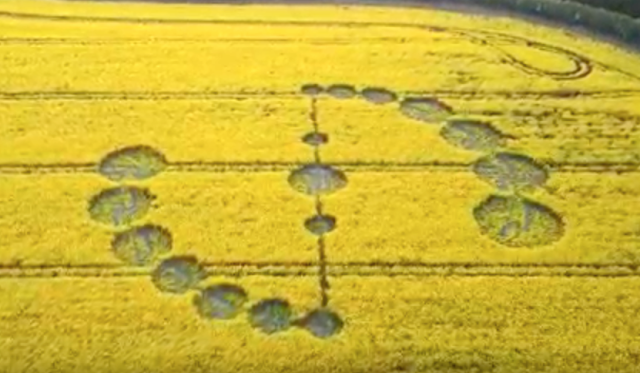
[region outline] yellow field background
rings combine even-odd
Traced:
[[[0,5],[0,283],[0,372],[369,372],[373,373],[430,372],[637,372],[640,365],[640,199],[640,57],[585,36],[515,20],[423,9],[355,6],[249,6],[141,5],[32,0],[1,0]],[[345,329],[331,338],[319,339],[298,328],[267,336],[249,325],[244,314],[231,321],[206,321],[194,311],[193,294],[169,295],[159,292],[150,280],[151,266],[132,267],[120,262],[110,249],[115,230],[89,218],[88,202],[101,191],[121,185],[97,173],[99,162],[111,151],[138,144],[152,147],[166,156],[167,168],[152,178],[123,184],[146,188],[154,197],[150,210],[137,224],[157,224],[172,232],[172,255],[195,255],[212,275],[202,285],[230,282],[246,288],[251,302],[274,297],[287,299],[298,315],[320,306],[318,279],[322,261],[327,263],[329,307],[343,318]],[[564,219],[564,233],[558,241],[539,247],[506,247],[479,232],[472,210],[497,190],[469,170],[482,154],[455,147],[440,137],[441,125],[413,120],[401,113],[397,103],[375,105],[359,98],[337,99],[324,94],[313,100],[299,92],[302,84],[384,87],[403,97],[434,96],[452,108],[452,119],[486,121],[508,136],[506,149],[529,156],[546,165],[550,180],[525,196],[552,209]],[[321,160],[345,172],[347,187],[321,199],[323,212],[337,218],[336,230],[323,237],[327,260],[319,258],[316,239],[302,223],[316,212],[313,198],[294,191],[286,180],[295,168],[314,161],[314,151],[300,139],[312,130],[315,113],[319,131],[328,134],[329,142],[318,149]],[[589,70],[584,76],[571,76],[575,56],[583,58]]]

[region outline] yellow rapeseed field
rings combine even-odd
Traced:
[[[417,8],[321,5],[173,5],[40,0],[1,0],[0,5],[0,267],[0,372],[252,372],[385,372],[638,372],[640,361],[640,143],[640,56],[586,36],[512,19]]]

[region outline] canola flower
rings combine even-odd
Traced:
[[[637,328],[637,189],[637,72],[638,57],[600,42],[511,19],[491,19],[438,11],[356,7],[208,6],[111,4],[6,0],[0,1],[3,61],[0,152],[0,234],[5,242],[0,253],[0,345],[10,359],[0,359],[0,372],[103,371],[116,367],[119,372],[156,371],[466,371],[633,371]]]

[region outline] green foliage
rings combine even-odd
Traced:
[[[574,0],[572,1],[599,8],[606,9],[615,12],[628,15],[634,17],[640,17],[640,2],[636,0]]]
[[[549,0],[478,0],[478,3],[494,4],[498,1],[504,3],[511,3],[507,7],[525,15],[537,17],[574,26],[579,26],[603,35],[611,37],[633,46],[640,46],[640,21],[629,16],[612,12],[571,1]],[[515,9],[513,4],[516,4]]]
[[[632,47],[640,47],[640,19],[635,19],[630,15],[640,15],[640,1],[633,4],[630,0],[626,5],[624,0],[501,0],[449,0],[445,3],[461,5],[477,6],[486,8],[511,12],[525,16],[538,18],[572,26],[582,27],[598,34],[612,38]],[[426,3],[443,4],[442,0],[421,0]],[[623,11],[618,14],[614,11]]]

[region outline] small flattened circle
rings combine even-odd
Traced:
[[[357,93],[356,89],[353,86],[345,84],[337,84],[327,87],[327,93],[331,96],[335,98],[342,99],[347,99],[355,97]]]
[[[307,230],[312,233],[319,236],[326,234],[334,230],[336,225],[336,219],[334,216],[326,215],[315,215],[305,220],[304,225]]]
[[[472,213],[482,233],[503,245],[511,247],[531,247],[548,245],[560,239],[564,233],[564,225],[561,217],[548,207],[538,203],[521,197],[492,195],[475,208]]]
[[[302,139],[303,142],[311,146],[319,146],[327,143],[328,141],[328,135],[324,133],[318,132],[310,132],[303,136]]]
[[[194,297],[194,303],[200,315],[205,318],[220,319],[229,319],[233,318],[239,314],[247,300],[247,294],[244,289],[236,285],[230,284],[221,284],[212,286],[206,288]]]
[[[481,151],[493,151],[506,145],[506,137],[489,123],[472,120],[451,120],[442,129],[440,133],[443,138],[451,144],[468,150]]]
[[[249,320],[251,325],[265,333],[270,334],[286,330],[291,326],[292,322],[293,313],[289,304],[286,300],[274,298],[260,301],[251,308],[249,312]]]
[[[91,218],[95,221],[119,227],[128,225],[144,217],[151,207],[153,197],[147,189],[129,186],[122,186],[104,190],[90,200],[88,210]]]
[[[392,102],[397,100],[397,96],[394,92],[384,88],[373,87],[369,87],[361,90],[361,96],[367,101],[376,104],[384,104]]]
[[[162,227],[154,225],[139,226],[117,234],[112,242],[112,248],[116,256],[123,261],[129,264],[138,266],[147,265],[155,261],[162,255],[170,252],[172,245],[172,238],[170,232],[166,229]]]
[[[502,152],[481,158],[473,165],[473,170],[476,175],[482,179],[490,183],[495,185],[498,189],[506,191],[527,191],[544,185],[548,178],[548,174],[545,168],[539,163],[533,159],[525,155]]]
[[[149,178],[156,175],[164,170],[167,166],[167,161],[163,154],[153,148],[146,146],[134,146],[117,150],[108,154],[100,163],[98,168],[99,173],[111,180],[115,181],[130,180],[139,180]]]
[[[321,86],[317,84],[306,84],[302,86],[300,90],[302,94],[308,95],[311,96],[317,96],[324,92],[324,88]]]
[[[439,123],[446,120],[453,112],[452,108],[437,99],[433,98],[410,97],[403,100],[400,104],[400,111],[409,118],[428,123]]]
[[[315,336],[319,338],[328,338],[337,334],[342,330],[344,323],[340,317],[336,313],[326,309],[318,309],[312,311],[299,321],[297,324],[308,331]]]
[[[316,164],[310,164],[293,171],[288,178],[288,182],[293,189],[299,192],[310,195],[330,194],[347,186],[347,180],[346,176],[343,172],[328,165]]]
[[[152,273],[152,282],[160,291],[170,293],[184,293],[193,288],[202,280],[206,277],[206,273],[195,257],[174,257],[163,260]]]

